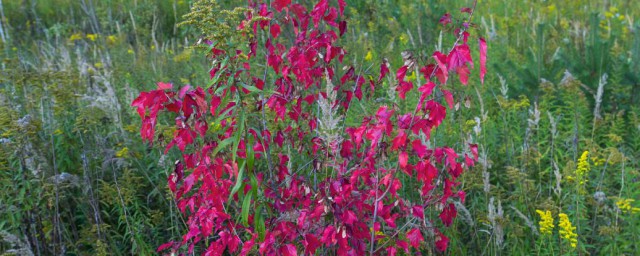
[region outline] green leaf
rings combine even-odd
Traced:
[[[223,149],[234,141],[235,138],[227,138],[219,143],[218,145],[213,151],[212,155],[215,156]]]
[[[233,197],[239,190],[242,187],[243,183],[243,179],[245,167],[246,162],[243,161],[239,170],[237,179],[235,184],[231,191],[229,196],[228,201],[232,201],[231,200]]]
[[[239,146],[240,140],[240,136],[244,133],[245,123],[245,113],[241,111],[239,114],[240,115],[239,120],[239,127],[237,131],[235,131],[234,142],[233,150],[232,155],[232,160],[234,163],[237,155],[237,150]]]
[[[262,213],[263,206],[259,206],[255,212],[254,219],[254,227],[258,234],[260,242],[261,241],[263,241],[265,236],[266,230],[264,219],[264,217]]]
[[[243,225],[248,226],[248,219],[249,211],[251,206],[252,192],[251,192],[246,195],[245,195],[242,208],[241,216],[241,220]]]
[[[243,83],[241,83],[241,86],[246,89],[250,91],[251,92],[260,92],[263,91],[254,86]]]

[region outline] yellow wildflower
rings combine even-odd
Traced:
[[[365,61],[371,61],[373,58],[372,52],[370,51],[368,51],[365,57]]]
[[[111,44],[115,44],[117,41],[117,37],[114,35],[109,35],[107,38],[107,42]]]
[[[567,215],[564,213],[560,213],[559,216],[559,224],[560,230],[559,232],[562,239],[566,240],[570,243],[571,247],[575,248],[577,245],[577,234],[574,232],[577,228],[573,226],[569,220]]]
[[[103,67],[103,63],[99,62],[97,62],[97,64],[96,62],[94,66],[97,68],[102,68]]]
[[[548,234],[552,234],[553,228],[555,227],[554,224],[554,220],[550,211],[548,210],[543,212],[542,210],[536,210],[536,211],[540,216],[541,220],[539,222],[539,226],[540,233],[544,235]]]
[[[547,7],[547,8],[549,12],[554,12],[556,10],[556,6],[557,5],[553,4]]]
[[[127,52],[129,54],[134,54],[134,51],[132,49],[128,49]]]
[[[590,166],[588,160],[588,151],[584,151],[578,161],[578,163],[576,171],[576,176],[578,180],[580,185],[582,185],[588,181],[586,177],[585,177],[588,173],[590,169]]]
[[[399,40],[402,44],[407,44],[409,40],[408,36],[407,35],[403,33],[404,34],[400,35]]]
[[[76,33],[72,35],[71,35],[69,39],[70,43],[71,42],[78,40],[81,40],[82,38],[82,34],[80,33]]]
[[[416,74],[417,73],[413,72],[407,76],[406,75],[406,79],[404,80],[408,81],[411,81],[416,79]]]
[[[636,200],[632,199],[621,199],[616,202],[617,207],[621,210],[621,211],[629,213],[636,213],[640,212],[640,208],[636,207],[632,207],[631,204],[632,203]]]
[[[97,39],[98,35],[96,34],[88,34],[87,33],[86,38],[92,41],[95,41]]]
[[[52,133],[55,135],[59,135],[63,134],[63,131],[59,129],[57,129]]]
[[[120,150],[115,153],[116,157],[121,158],[127,156],[127,155],[129,151],[130,150],[126,147],[124,147]]]

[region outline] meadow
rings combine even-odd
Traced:
[[[420,85],[428,77],[442,87],[429,98],[446,106],[446,116],[427,134],[411,137],[429,147],[448,145],[459,151],[464,173],[444,172],[454,161],[443,164],[438,177],[456,176],[455,194],[442,205],[425,203],[417,215],[415,206],[427,198],[409,168],[425,158],[420,150],[383,150],[374,157],[385,170],[398,169],[385,178],[400,182],[397,187],[364,178],[359,188],[369,188],[376,203],[365,203],[355,219],[343,217],[352,210],[321,214],[321,222],[350,223],[375,216],[363,227],[365,252],[382,255],[640,255],[640,20],[640,2],[617,0],[532,1],[348,0],[338,16],[348,24],[346,30],[325,24],[313,28],[340,33],[339,46],[347,53],[336,66],[334,84],[345,77],[341,89],[364,88],[365,92],[324,91],[301,107],[325,117],[298,123],[296,114],[280,114],[273,105],[255,104],[281,92],[275,81],[282,76],[263,55],[215,53],[216,43],[252,51],[246,40],[254,40],[261,48],[270,37],[275,42],[295,41],[297,30],[282,26],[277,31],[259,28],[286,20],[276,10],[274,19],[253,18],[258,32],[235,25],[246,16],[246,1],[178,0],[103,0],[0,0],[0,247],[0,255],[147,255],[181,253],[196,255],[211,253],[216,240],[228,239],[229,233],[208,233],[195,226],[193,204],[180,200],[207,189],[206,179],[197,177],[194,189],[180,178],[198,170],[188,166],[182,142],[176,138],[184,126],[207,127],[186,150],[205,150],[208,140],[215,141],[208,154],[231,161],[228,187],[221,204],[243,231],[234,234],[249,255],[343,254],[339,234],[360,237],[355,227],[336,223],[332,243],[324,228],[291,225],[305,236],[288,244],[276,237],[268,245],[270,230],[286,229],[277,222],[303,223],[301,212],[278,212],[281,206],[269,200],[278,189],[267,184],[270,179],[283,179],[279,186],[289,188],[300,176],[301,190],[311,190],[328,199],[317,180],[328,180],[327,191],[338,181],[357,175],[334,163],[340,160],[349,168],[367,149],[356,148],[352,156],[316,140],[313,134],[300,135],[300,142],[276,146],[276,130],[319,129],[316,136],[326,142],[335,136],[356,137],[351,127],[365,126],[363,120],[380,119],[387,106],[393,123],[422,103]],[[197,86],[207,89],[207,100],[237,83],[233,98],[223,97],[218,104],[238,103],[238,111],[222,110],[202,124],[189,119],[192,110],[179,109],[179,116],[161,112],[149,135],[147,118],[152,105],[138,101],[142,92],[171,91],[166,97],[198,95]],[[424,74],[417,66],[433,62],[432,51],[445,52],[460,40],[456,26],[468,32],[473,63],[467,82],[456,78],[435,80],[436,68]],[[251,63],[251,71],[265,77],[260,81],[216,74],[234,68],[240,75]],[[238,242],[226,241],[219,255],[240,254]],[[332,84],[327,70],[310,76],[323,86]],[[479,37],[486,42],[486,76],[481,70],[482,49],[478,49]],[[287,178],[270,173],[279,160]],[[413,89],[402,93],[402,81],[418,81]],[[442,190],[449,179],[435,177],[433,185]],[[453,210],[453,219],[445,220],[443,207]],[[317,1],[297,1],[311,10]],[[286,105],[300,108],[302,96]],[[387,64],[389,77],[383,79],[379,72]],[[393,129],[385,143],[402,133]],[[307,238],[316,231],[321,242]],[[339,109],[344,92],[349,101]],[[378,195],[386,197],[378,210]],[[265,148],[273,136],[272,152]],[[451,25],[442,16],[451,13]],[[349,240],[355,252],[360,244]]]

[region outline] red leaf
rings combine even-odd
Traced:
[[[169,242],[161,245],[157,248],[157,252],[158,252],[168,249],[168,248],[173,246],[174,244],[174,242]]]
[[[171,83],[158,82],[157,85],[157,90],[171,90],[173,86]]]
[[[460,81],[464,86],[468,85],[468,79],[470,72],[468,67],[466,66],[456,67],[456,72],[458,75]]]
[[[359,99],[357,100],[362,100],[363,93],[362,92],[362,84],[358,84],[357,86],[356,84],[356,88],[354,92],[355,97]]]
[[[465,44],[464,44],[454,47],[453,49],[449,54],[447,58],[448,58],[447,64],[449,69],[456,69],[457,67],[461,67],[466,65],[466,63],[470,63],[472,67],[474,65],[473,64],[469,46]]]
[[[326,0],[320,0],[314,7],[311,13],[311,16],[313,20],[315,26],[317,29],[318,23],[323,17],[328,7],[328,1]]]
[[[425,109],[429,111],[429,122],[430,120],[432,126],[439,126],[444,118],[446,117],[446,108],[437,102],[433,100],[428,100],[425,105]]]
[[[427,83],[423,85],[418,89],[422,94],[423,97],[426,97],[431,95],[433,90],[434,89],[436,85],[432,81],[428,81]]]
[[[280,12],[291,3],[291,0],[274,0],[276,1],[272,2],[272,8],[273,6],[276,10],[276,11]]]
[[[486,72],[486,60],[487,48],[486,43],[484,38],[480,38],[479,41],[480,61],[480,76],[481,82],[483,85]]]
[[[436,61],[437,64],[439,69],[442,73],[442,75],[437,77],[439,78],[441,84],[445,84],[448,79],[448,70],[445,64],[443,63],[446,61],[447,57],[443,54],[439,52],[435,52],[433,56]]]
[[[407,72],[408,66],[402,66],[396,73],[396,77],[399,82],[404,80],[405,77]]]
[[[351,140],[344,140],[341,148],[340,155],[344,158],[349,158],[352,156],[353,146]]]
[[[397,254],[397,249],[395,247],[391,246],[389,247],[387,247],[387,255],[392,256],[398,255]]]
[[[452,223],[453,219],[457,216],[457,211],[454,205],[455,204],[450,203],[448,206],[444,207],[444,208],[439,216],[445,226],[449,227]]]
[[[396,149],[402,148],[406,145],[406,141],[407,137],[405,132],[403,131],[405,130],[400,130],[400,131],[396,137],[392,140],[392,145],[391,149],[394,150],[398,150]]]
[[[335,21],[338,15],[338,11],[333,7],[331,7],[329,8],[329,12],[323,19],[324,21],[331,26],[335,27],[339,25],[335,22]]]
[[[417,248],[419,247],[421,242],[425,240],[424,239],[422,235],[420,230],[417,228],[413,228],[412,230],[407,233],[407,237],[409,240],[412,247]]]
[[[406,93],[413,89],[413,85],[412,82],[402,81],[401,81],[399,85],[396,90],[397,90],[401,99],[405,99],[406,95]]]
[[[343,0],[338,0],[339,10],[341,16],[344,15],[344,10],[346,5],[347,5],[345,1]]]
[[[253,234],[252,238],[248,241],[244,242],[240,254],[242,256],[249,254],[255,245],[255,239],[257,236],[257,234]]]
[[[412,212],[413,216],[414,216],[422,220],[423,218],[424,220],[424,209],[422,205],[417,205],[413,207],[412,208]]]
[[[450,109],[452,109],[454,106],[454,101],[452,93],[450,91],[446,90],[442,89],[444,90],[441,90],[444,96],[445,100],[447,103]]]
[[[303,244],[305,248],[305,253],[309,254],[310,255],[314,255],[317,249],[321,245],[319,239],[313,235],[311,234],[306,234],[304,238]]]
[[[281,255],[288,256],[297,256],[297,251],[295,246],[291,244],[287,244],[280,248],[280,251]]]
[[[422,143],[419,139],[417,139],[412,142],[412,148],[415,153],[421,158],[424,158],[429,153],[427,147],[424,145]]]
[[[378,80],[378,84],[389,72],[389,69],[386,64],[386,63],[383,62],[381,65],[380,70],[380,75]]]
[[[270,26],[270,32],[272,36],[272,37],[277,38],[279,35],[281,31],[280,26],[277,24],[275,23]]]
[[[323,232],[322,241],[327,246],[335,244],[337,241],[336,237],[335,228],[332,226],[327,226]]]
[[[399,157],[399,161],[398,159],[399,165],[402,169],[405,169],[407,167],[408,159],[408,154],[404,151],[402,152],[400,152]]]
[[[448,246],[449,240],[446,236],[439,232],[438,233],[438,237],[435,239],[437,240],[435,244],[438,251],[442,252],[446,251],[446,250]]]
[[[469,144],[470,149],[474,157],[474,160],[477,161],[478,161],[478,145],[476,144]]]
[[[451,15],[448,13],[445,14],[440,18],[439,23],[440,23],[445,26],[450,23],[451,23]]]
[[[343,20],[343,21],[340,22],[338,28],[339,26],[339,34],[341,38],[345,33],[347,29],[347,22]]]
[[[340,82],[341,80],[341,84],[343,84],[348,81],[353,80],[354,78],[355,71],[353,67],[352,67],[341,77]]]
[[[343,215],[343,222],[348,225],[351,225],[358,220],[357,216],[351,211],[350,210],[346,210]]]

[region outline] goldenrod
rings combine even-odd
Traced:
[[[115,155],[117,156],[115,157],[121,158],[126,157],[129,151],[130,150],[126,147],[122,148],[121,150],[117,151]]]
[[[88,34],[87,33],[86,38],[92,41],[96,41],[96,40],[98,36],[97,34]]]
[[[580,186],[588,181],[586,177],[585,177],[588,173],[590,169],[590,166],[588,160],[588,151],[584,151],[578,161],[578,163],[576,171],[576,177],[579,182]]]
[[[555,227],[554,224],[554,220],[550,211],[548,210],[543,212],[542,210],[537,210],[535,211],[539,214],[541,219],[539,223],[540,228],[539,226],[540,233],[544,235],[547,234],[552,234],[553,228]]]
[[[616,204],[619,209],[623,212],[632,213],[636,213],[640,212],[640,208],[636,207],[632,207],[631,204],[632,203],[636,200],[632,199],[621,199],[617,201],[616,200]]]
[[[575,248],[577,245],[577,235],[574,231],[576,230],[576,227],[572,226],[571,222],[569,221],[568,216],[564,213],[560,213],[559,216],[559,224],[560,230],[559,232],[562,239],[566,240],[570,243],[571,247]]]
[[[373,58],[372,52],[370,51],[368,51],[365,57],[365,61],[371,61]]]

